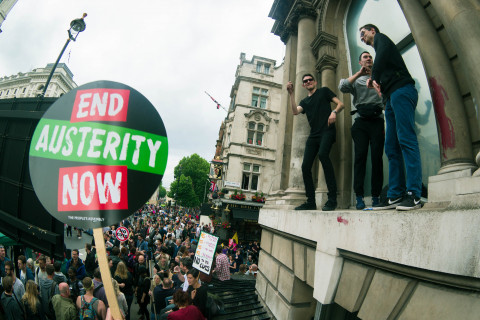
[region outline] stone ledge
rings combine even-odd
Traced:
[[[480,278],[480,265],[472,261],[480,261],[480,253],[477,249],[480,242],[480,234],[477,229],[480,224],[480,209],[470,210],[445,210],[441,211],[427,210],[416,210],[408,212],[386,211],[361,211],[347,210],[327,212],[319,211],[300,211],[267,209],[261,208],[258,222],[263,226],[317,243],[317,253],[322,252],[332,256],[338,256],[337,248],[383,260],[433,271],[437,271],[457,275]],[[316,262],[315,271],[315,283],[319,267]]]

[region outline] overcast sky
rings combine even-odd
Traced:
[[[165,124],[169,143],[169,158],[162,184],[168,188],[173,179],[173,169],[183,157],[196,153],[208,161],[213,158],[220,125],[227,113],[221,109],[217,111],[216,106],[204,92],[208,92],[227,109],[230,102],[230,92],[241,52],[245,52],[249,60],[254,55],[275,59],[280,66],[284,56],[284,44],[270,32],[274,21],[268,16],[273,0],[142,0],[135,1],[115,0],[19,0],[3,23],[0,38],[0,76],[26,72],[55,62],[67,38],[67,31],[71,20],[81,17],[86,12],[86,30],[80,34],[76,42],[71,42],[61,61],[67,64],[74,75],[74,80],[79,86],[92,81],[103,80],[117,81],[130,86],[142,93],[157,109]]]

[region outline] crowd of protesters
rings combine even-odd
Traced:
[[[197,244],[201,230],[215,235],[215,225],[200,223],[199,210],[189,210],[174,208],[163,209],[159,206],[146,205],[132,216],[115,226],[104,228],[104,239],[114,290],[123,319],[204,319],[209,317],[207,287],[213,276],[221,281],[226,281],[235,276],[254,278],[256,274],[259,245],[256,241],[243,244],[231,239],[228,243],[219,243],[210,274],[203,273],[192,267]],[[71,250],[71,259],[53,261],[44,255],[39,255],[37,259],[38,267],[35,268],[33,261],[22,256],[17,259],[18,272],[13,263],[6,257],[4,248],[0,246],[0,267],[2,288],[0,318],[10,319],[81,319],[92,316],[98,319],[106,319],[109,306],[98,265],[94,238],[91,243],[85,243],[85,260],[80,259],[78,248]],[[115,236],[116,227],[125,226],[129,231],[128,240],[121,242]],[[138,315],[131,315],[131,303],[137,303],[139,307]],[[71,228],[67,227],[67,237],[71,232]]]

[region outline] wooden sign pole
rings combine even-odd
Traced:
[[[108,263],[105,245],[102,228],[94,228],[93,231],[99,266],[102,278],[103,285],[105,289],[105,293],[107,298],[111,314],[114,320],[119,320],[124,319],[119,308],[118,301],[114,291],[112,281],[111,282],[112,277]]]

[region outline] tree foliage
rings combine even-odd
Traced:
[[[158,197],[161,198],[165,198],[165,197],[167,193],[166,189],[161,185],[159,187]]]
[[[194,193],[199,204],[205,201],[205,188],[209,187],[207,179],[210,167],[209,162],[202,158],[196,153],[188,157],[184,157],[174,169],[174,175],[175,179],[170,186],[170,192],[169,196],[175,195],[179,177],[183,176],[191,178],[191,183]],[[180,188],[182,188],[182,183],[180,183]]]
[[[171,183],[170,187],[170,191],[168,194],[169,197],[175,198],[178,205],[185,207],[195,207],[200,205],[200,202],[194,191],[192,180],[189,176],[181,175],[178,179]]]

